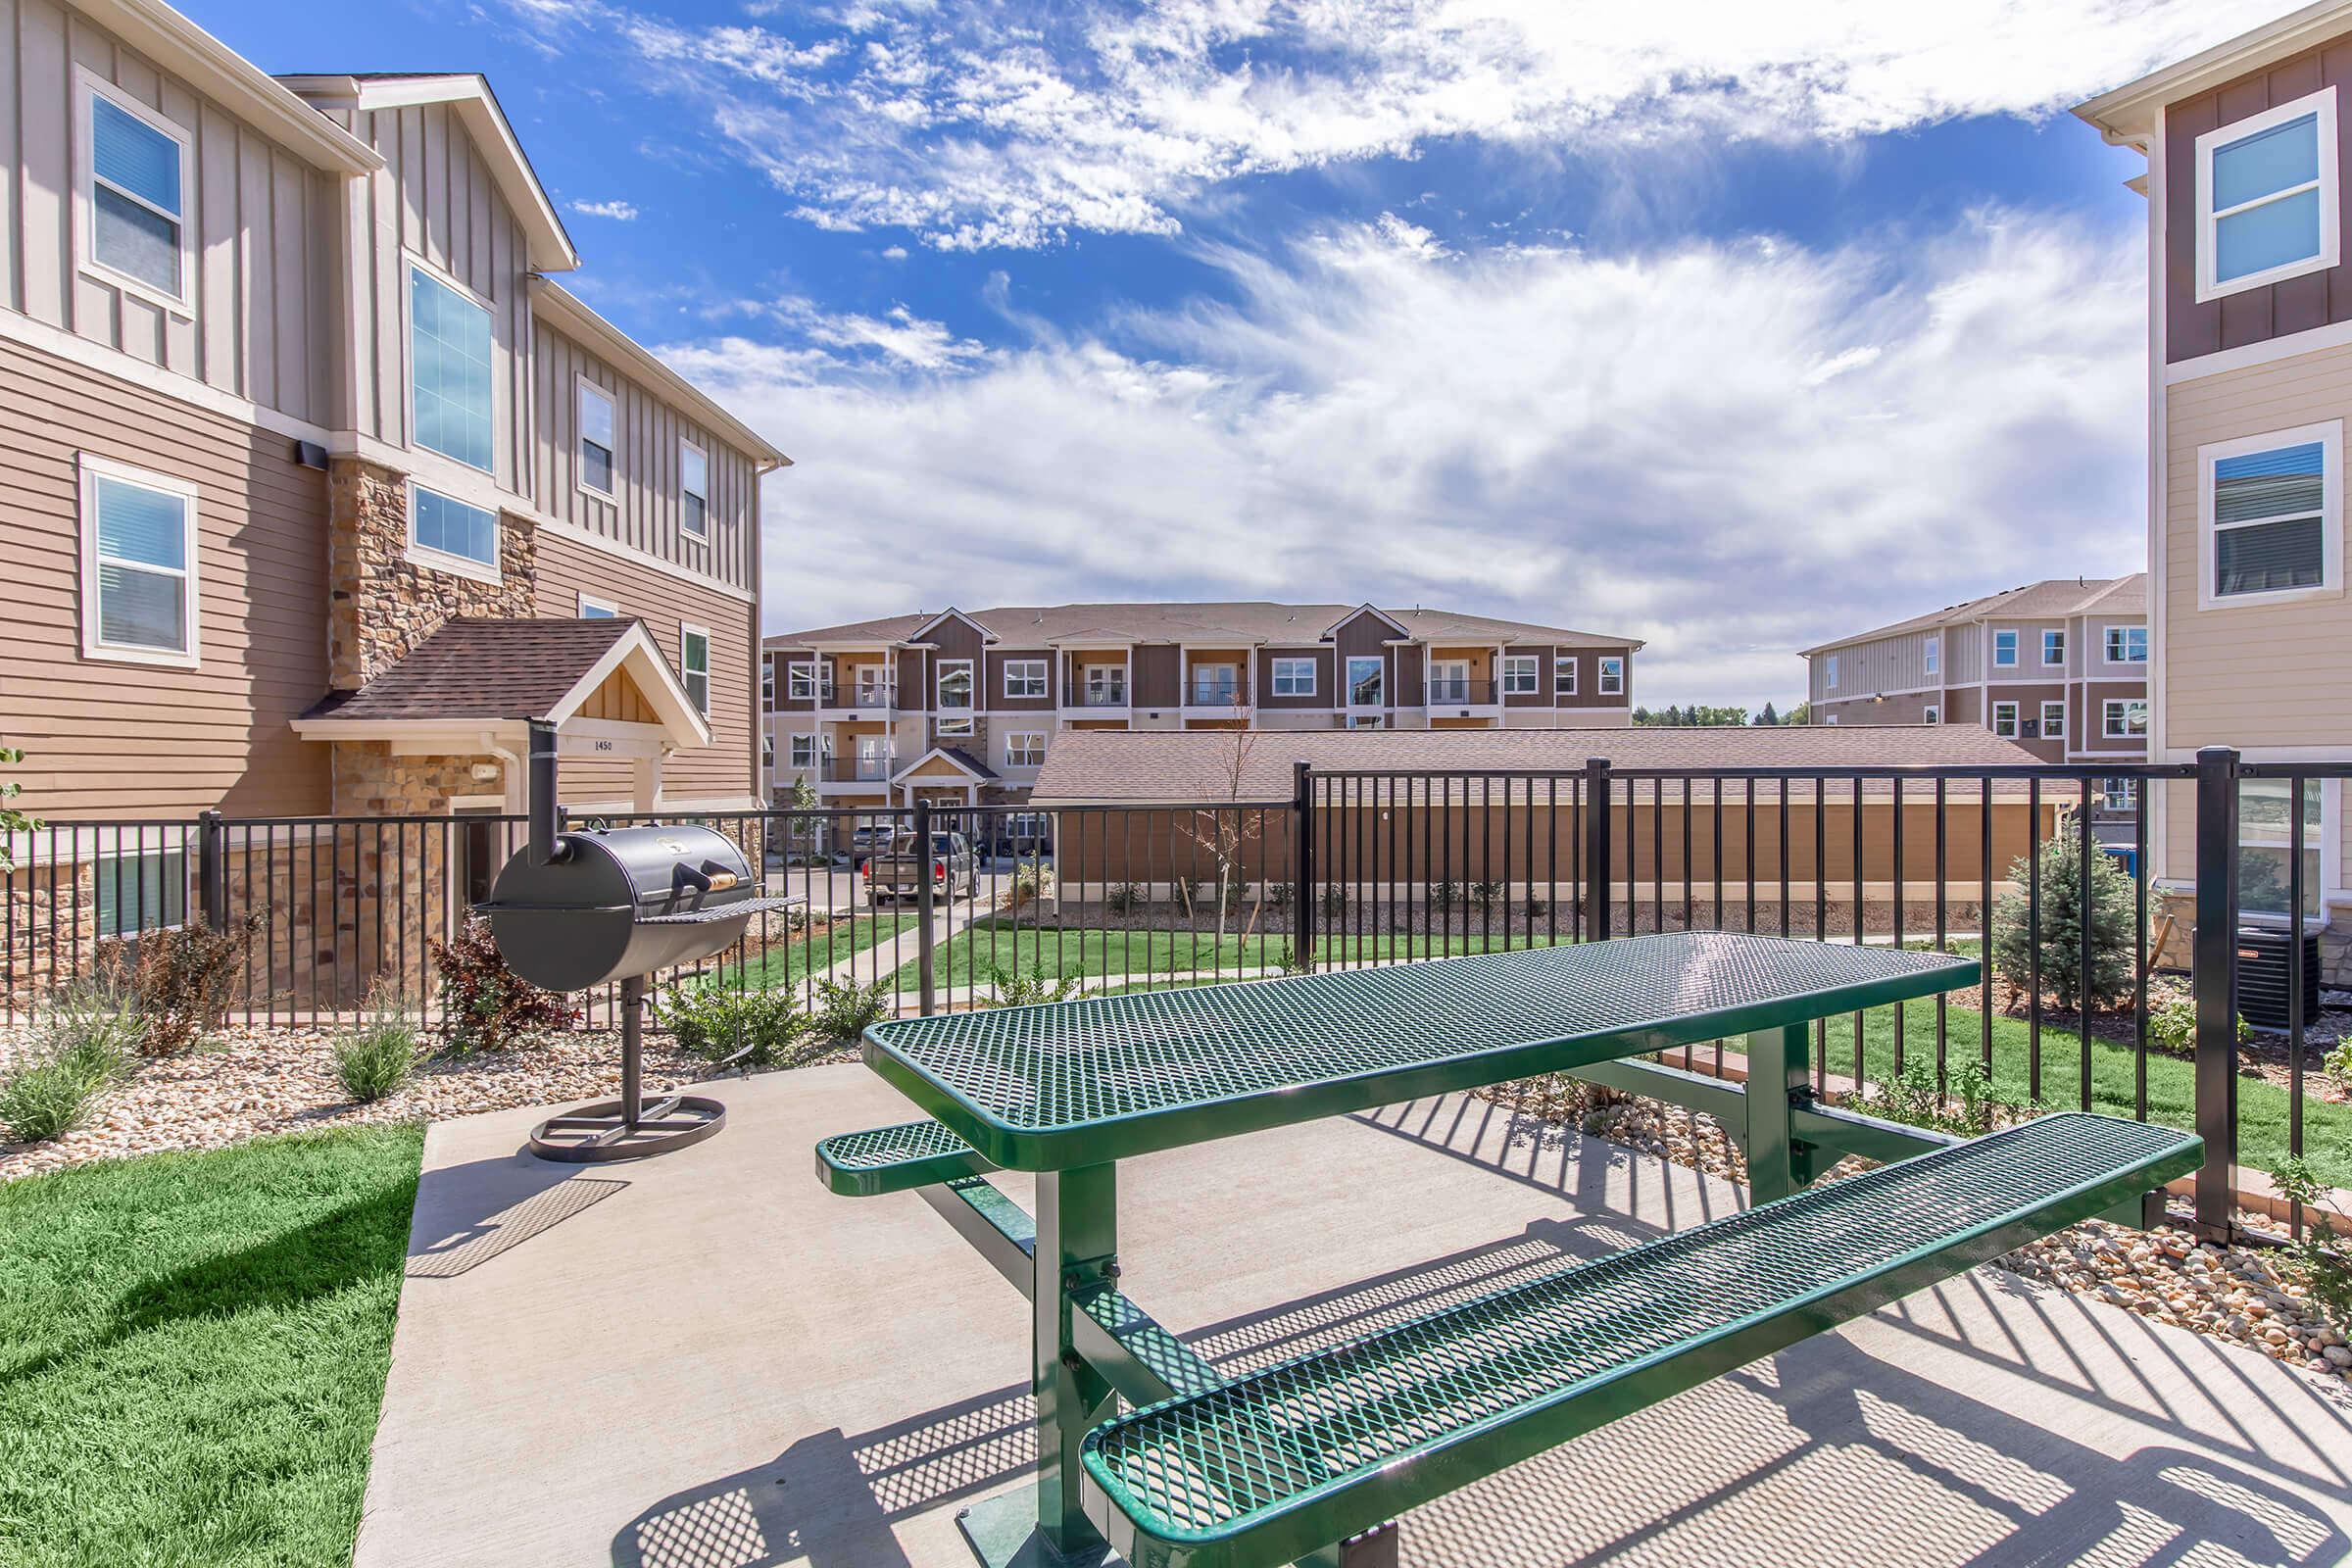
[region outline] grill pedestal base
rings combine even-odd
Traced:
[[[669,1095],[649,1107],[644,1104],[641,1079],[645,981],[641,975],[622,980],[619,995],[622,1016],[622,1093],[620,1099],[585,1104],[541,1122],[530,1134],[527,1147],[536,1157],[559,1162],[602,1162],[650,1157],[683,1149],[715,1135],[724,1125],[725,1107],[721,1102],[702,1096]]]

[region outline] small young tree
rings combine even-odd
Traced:
[[[1230,741],[1219,749],[1217,784],[1222,805],[1182,813],[1175,824],[1176,834],[1196,846],[1212,866],[1217,939],[1220,945],[1240,900],[1247,850],[1259,837],[1264,812],[1241,808],[1243,789],[1258,734],[1250,725],[1250,708],[1237,699],[1234,710],[1238,722],[1227,732]],[[1194,912],[1193,882],[1179,875],[1175,881],[1189,918]],[[1252,913],[1250,926],[1253,927],[1264,904],[1262,879],[1258,907]]]
[[[2063,1010],[2080,1006],[2084,913],[2081,869],[2084,824],[2078,813],[2068,813],[2038,850],[2039,930],[2032,930],[2029,879],[2034,869],[2023,856],[2008,868],[2012,890],[1995,902],[1991,953],[1996,969],[2023,992],[2030,987],[2036,949],[2042,985]],[[2091,848],[2089,889],[2090,1002],[2102,1005],[2116,1004],[2132,993],[2134,891],[2114,858],[2095,846]]]

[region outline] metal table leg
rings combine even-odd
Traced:
[[[1744,1089],[1745,1117],[1744,1140],[1752,1204],[1788,1197],[1809,1183],[1813,1174],[1812,1147],[1797,1140],[1793,1132],[1793,1110],[1812,1102],[1807,1062],[1807,1031],[1803,1024],[1758,1030],[1746,1036],[1747,1067]]]

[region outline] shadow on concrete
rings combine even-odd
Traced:
[[[420,1179],[410,1232],[408,1278],[454,1278],[528,1241],[630,1185],[624,1180],[583,1175],[582,1167],[547,1161],[520,1153],[425,1170]]]

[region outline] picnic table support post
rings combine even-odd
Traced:
[[[1043,1544],[1068,1561],[1093,1564],[1108,1547],[1083,1510],[1081,1453],[1086,1433],[1111,1413],[1114,1394],[1109,1383],[1078,1354],[1072,1339],[1071,1293],[1116,1275],[1116,1166],[1107,1163],[1038,1174],[1036,1192],[1036,1287],[1033,1297],[1033,1390],[1039,1427],[1037,1523]]]
[[[1812,1176],[1812,1146],[1798,1143],[1793,1134],[1794,1109],[1811,1103],[1806,1027],[1800,1024],[1755,1031],[1747,1036],[1747,1073],[1745,1083],[1745,1155],[1748,1169],[1751,1206],[1790,1196],[1808,1184]]]

